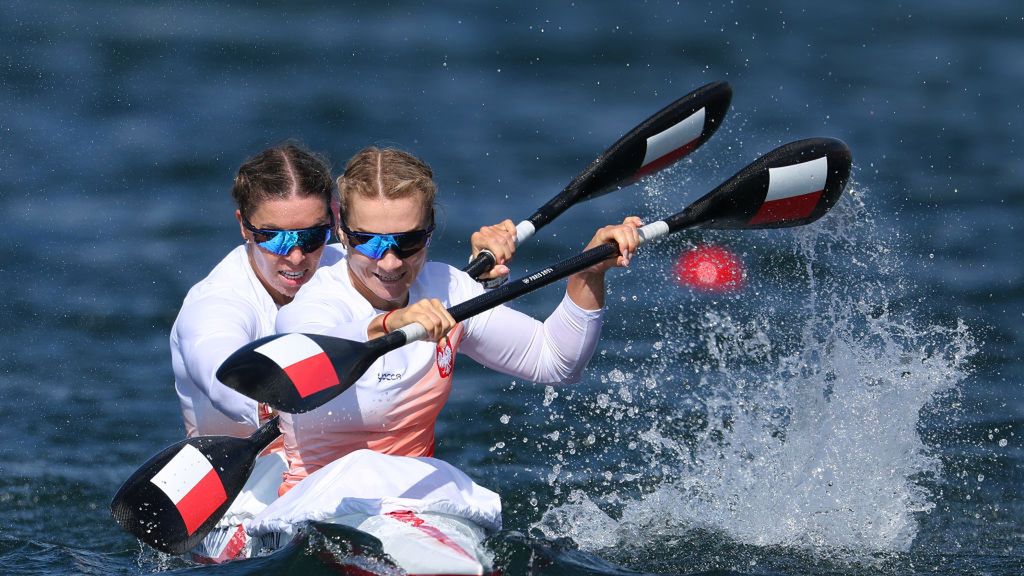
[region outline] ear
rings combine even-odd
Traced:
[[[242,216],[239,210],[236,209],[235,214],[236,219],[238,222],[241,235],[244,240],[248,243],[249,239],[247,236],[247,231],[242,223]]]

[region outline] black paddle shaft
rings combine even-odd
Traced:
[[[458,323],[482,312],[515,299],[524,294],[528,293],[594,265],[619,253],[618,247],[613,244],[605,244],[591,249],[530,275],[508,283],[496,289],[449,308],[448,311]],[[396,348],[406,343],[403,333],[400,342]]]

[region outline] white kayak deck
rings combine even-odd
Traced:
[[[279,499],[276,493],[287,464],[280,452],[260,457],[246,486],[213,532],[193,552],[193,558],[200,562],[217,563],[249,557],[268,545],[272,548],[289,542],[304,523],[315,522],[348,526],[373,536],[381,542],[383,551],[408,574],[486,574],[492,559],[481,543],[487,534],[501,529],[501,503],[497,494],[478,485],[458,469],[441,460],[383,455],[369,450],[361,450],[348,455],[313,473]]]

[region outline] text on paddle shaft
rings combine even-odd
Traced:
[[[523,284],[528,284],[542,278],[552,272],[553,268],[550,267],[543,270],[524,279],[523,280]]]

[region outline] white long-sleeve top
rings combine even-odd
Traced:
[[[566,297],[543,323],[503,305],[463,321],[441,343],[417,342],[388,353],[376,361],[353,386],[323,406],[306,414],[281,414],[281,424],[289,466],[282,492],[315,470],[355,450],[366,448],[385,453],[409,456],[432,456],[435,420],[449,396],[456,352],[462,352],[485,366],[532,382],[576,382],[597,347],[604,310],[585,311]],[[321,268],[290,304],[282,308],[277,318],[277,331],[323,334],[365,342],[370,321],[383,312],[375,309],[352,286],[346,261]],[[448,308],[485,292],[482,287],[463,272],[442,263],[427,262],[410,288],[409,302],[436,297]]]
[[[273,334],[279,307],[261,283],[250,265],[244,244],[232,250],[204,279],[191,288],[186,296],[170,334],[170,344],[176,391],[178,395],[188,436],[220,434],[245,437],[257,428],[259,420],[257,403],[227,387],[216,379],[216,370],[231,353],[256,339]],[[343,260],[344,253],[340,245],[326,245],[319,265],[326,266]]]

